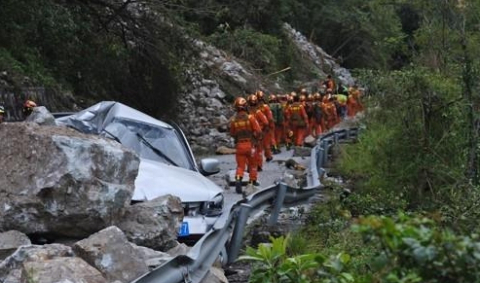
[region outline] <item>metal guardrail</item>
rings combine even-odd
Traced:
[[[179,255],[161,265],[152,271],[131,282],[132,283],[177,283],[181,282],[198,283],[202,281],[215,261],[221,256],[223,263],[232,263],[238,258],[247,221],[252,211],[263,206],[273,204],[273,209],[268,221],[268,225],[273,225],[277,222],[281,207],[295,205],[308,199],[323,187],[319,178],[326,172],[323,168],[328,160],[328,151],[331,146],[345,140],[357,137],[359,130],[355,128],[334,131],[321,136],[317,141],[317,145],[312,149],[310,164],[307,173],[307,187],[303,188],[290,187],[282,182],[263,189],[241,200],[227,208],[221,217],[217,220],[212,229],[199,240],[186,255]]]

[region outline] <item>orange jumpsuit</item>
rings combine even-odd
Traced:
[[[323,108],[325,115],[325,121],[326,127],[328,130],[332,128],[337,124],[338,120],[336,108],[335,103],[332,101],[328,101],[330,102],[324,103],[324,108]]]
[[[300,102],[294,102],[288,109],[289,125],[293,133],[295,140],[295,146],[302,146],[304,141],[305,135],[307,131],[308,127],[308,117],[304,107]]]
[[[283,104],[284,118],[284,127],[283,138],[285,142],[287,147],[288,147],[291,145],[292,141],[292,136],[290,135],[291,129],[289,122],[290,117],[289,116],[289,111],[291,104],[291,103],[286,102],[288,103]]]
[[[275,136],[274,137],[275,125],[272,112],[270,108],[267,104],[260,104],[259,107],[260,109],[267,119],[268,123],[268,126],[264,131],[263,146],[265,158],[266,158],[268,162],[269,160],[273,159],[271,146],[277,144],[274,140]]]
[[[348,96],[347,105],[347,115],[350,117],[352,117],[356,115],[356,113],[357,107],[355,98],[351,94]]]
[[[320,101],[314,101],[313,103],[312,101],[313,112],[313,116],[310,123],[311,123],[312,135],[312,136],[316,138],[321,134],[322,134],[324,126],[323,125],[323,112],[322,108],[321,103]]]
[[[262,133],[254,146],[255,146],[256,150],[255,149],[256,161],[255,163],[261,171],[263,164],[263,156],[264,150],[263,143],[263,139],[265,139],[265,132],[268,131],[269,126],[269,122],[268,120],[261,110],[257,107],[253,108],[253,107],[249,110],[250,114],[254,116],[258,122],[262,131]],[[253,167],[252,166],[251,167],[249,163],[249,168]]]
[[[236,161],[237,165],[236,172],[236,180],[242,180],[247,163],[250,167],[249,174],[249,181],[256,181],[258,176],[254,150],[255,152],[254,143],[254,139],[261,135],[261,128],[254,116],[249,114],[245,111],[240,111],[230,120],[230,133],[233,138],[234,136],[236,147]]]
[[[274,109],[271,114],[279,112],[278,113],[279,117],[275,119],[275,116],[274,119],[274,126],[275,124],[274,133],[272,139],[272,145],[278,148],[281,143],[285,141],[284,137],[285,125],[284,108],[282,104],[278,102],[274,102],[269,104],[270,110]]]
[[[353,103],[350,111],[352,115],[352,116],[356,115],[358,112],[363,111],[363,106],[360,100],[361,93],[359,89],[355,87],[351,87],[349,90],[349,96],[352,96],[352,101],[356,102],[354,104]]]

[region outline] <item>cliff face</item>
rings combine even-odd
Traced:
[[[327,74],[331,74],[339,81],[346,85],[351,85],[354,81],[349,71],[342,67],[329,55],[321,48],[311,43],[304,36],[289,25],[285,23],[284,31],[295,47],[300,56],[302,72],[311,74],[304,77],[305,81],[288,82],[285,78],[285,73],[295,71],[288,66],[276,73],[265,75],[259,73],[251,67],[249,63],[240,60],[198,39],[192,41],[199,54],[198,58],[193,58],[195,67],[185,70],[188,78],[188,82],[179,102],[179,108],[177,121],[192,144],[195,152],[210,152],[219,146],[233,146],[232,141],[227,132],[227,125],[229,117],[233,114],[231,103],[236,96],[245,96],[258,90],[262,90],[268,93],[286,93],[301,87],[306,87],[312,90],[318,87],[319,82],[325,79]]]

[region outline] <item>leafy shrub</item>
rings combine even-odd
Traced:
[[[342,253],[335,256],[329,257],[319,254],[314,253],[298,255],[290,257],[287,254],[288,237],[271,238],[271,243],[261,243],[257,249],[247,247],[246,254],[238,259],[253,262],[254,269],[248,282],[261,283],[267,282],[278,283],[282,282],[287,283],[307,283],[311,282],[334,283],[341,283],[354,282],[354,278],[351,274],[343,272],[345,266],[350,260],[350,256]]]
[[[381,251],[373,258],[371,267],[375,273],[375,282],[455,282],[460,283],[465,282],[480,282],[480,237],[476,234],[469,236],[457,236],[449,230],[440,228],[433,220],[423,217],[408,216],[404,214],[400,214],[395,218],[372,216],[360,219],[358,225],[353,226],[355,231],[362,234],[365,240],[377,244]]]

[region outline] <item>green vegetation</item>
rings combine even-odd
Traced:
[[[200,38],[247,62],[263,76],[289,66],[291,71],[279,75],[278,79],[288,83],[319,78],[285,35],[282,27],[286,21],[354,71],[361,85],[366,86],[364,130],[358,142],[344,149],[337,169],[354,184],[353,194],[339,199],[339,188],[332,188],[328,202],[314,209],[307,227],[289,239],[274,240],[272,245],[248,250],[246,259],[259,262],[251,281],[291,282],[478,282],[478,226],[480,199],[480,86],[477,81],[480,76],[480,2],[472,0],[398,0],[394,1],[374,0],[189,0],[143,1],[140,7],[137,1],[84,0],[80,1],[33,0],[2,0],[0,12],[0,71],[8,73],[9,84],[16,88],[29,84],[62,89],[87,102],[103,99],[119,100],[160,118],[175,113],[175,103],[185,81],[184,69],[195,64],[191,59],[195,52],[187,36]]]
[[[479,282],[479,234],[480,150],[479,136],[480,124],[480,86],[477,79],[480,74],[479,46],[480,3],[476,1],[413,1],[362,1],[356,5],[357,12],[370,11],[369,18],[384,18],[386,25],[379,30],[367,28],[369,37],[375,38],[377,57],[365,52],[364,56],[378,59],[379,65],[360,64],[366,68],[354,70],[358,79],[367,88],[363,100],[367,107],[363,121],[363,131],[357,143],[344,147],[336,168],[355,185],[352,194],[345,198],[337,185],[329,185],[330,190],[325,202],[312,211],[307,224],[300,232],[300,237],[309,239],[304,256],[348,254],[350,259],[342,268],[342,272],[352,277],[354,282]],[[367,26],[363,19],[357,17],[359,30]],[[339,7],[352,3],[356,1],[340,1]],[[310,278],[305,282],[325,282],[320,279]],[[286,278],[282,282],[301,282]],[[384,52],[382,48],[391,48],[391,52]],[[396,23],[402,23],[400,32]],[[304,271],[306,277],[313,271]],[[336,274],[336,280],[344,278]],[[322,270],[316,265],[315,271]]]
[[[185,68],[196,65],[191,59],[196,51],[192,50],[192,43],[184,35],[200,38],[223,49],[230,54],[236,56],[264,76],[290,66],[290,71],[275,76],[276,81],[284,85],[313,80],[319,78],[311,62],[302,57],[282,28],[286,21],[336,57],[341,58],[346,67],[393,67],[400,64],[396,58],[404,53],[402,46],[405,36],[402,32],[395,5],[383,5],[381,0],[370,1],[350,0],[346,1],[324,0],[319,1],[275,0],[246,1],[242,0],[214,0],[122,1],[100,0],[72,1],[42,0],[3,0],[0,15],[0,71],[6,71],[11,85],[17,88],[26,85],[42,85],[48,88],[62,89],[61,93],[71,93],[77,102],[84,101],[85,106],[94,101],[109,99],[118,100],[158,117],[172,116],[185,80]],[[325,66],[325,72],[330,72],[329,66]],[[23,79],[28,76],[28,84]]]

